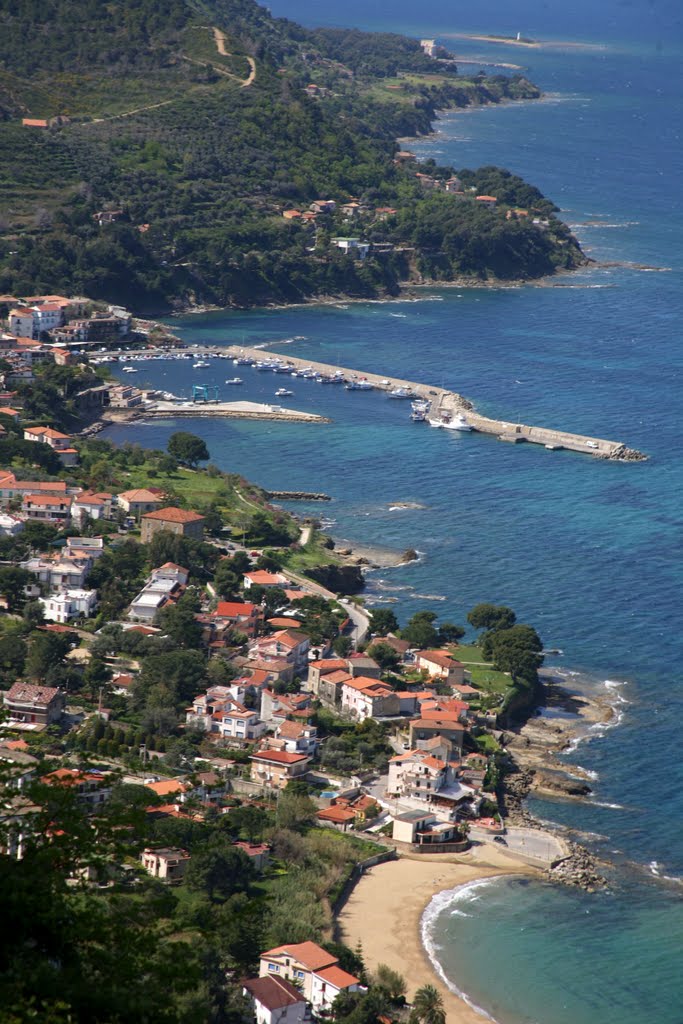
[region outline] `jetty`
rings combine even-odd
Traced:
[[[473,431],[493,435],[504,442],[519,443],[525,442],[541,445],[550,450],[569,450],[590,455],[597,458],[622,461],[641,461],[647,458],[643,453],[628,447],[623,442],[567,432],[555,429],[493,419],[479,414],[469,400],[456,392],[432,385],[339,366],[256,348],[240,346],[231,346],[219,349],[233,358],[246,357],[258,362],[267,359],[277,359],[297,370],[310,369],[327,376],[341,373],[347,381],[366,380],[378,391],[389,392],[398,388],[407,388],[419,398],[430,402],[430,419],[442,420],[461,415]]]
[[[123,409],[117,408],[107,408],[102,415],[102,420],[110,422],[126,422],[134,420],[192,418],[213,418],[218,417],[244,420],[318,424],[329,423],[330,419],[321,415],[287,408],[278,405],[246,401],[223,402],[219,401],[159,401],[147,401],[143,406]]]

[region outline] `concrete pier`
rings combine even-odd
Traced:
[[[474,431],[493,435],[504,441],[518,443],[525,442],[542,445],[550,450],[568,449],[604,459],[628,461],[639,461],[648,458],[644,454],[628,447],[621,442],[542,427],[491,419],[476,412],[471,402],[456,392],[426,384],[343,367],[256,348],[237,346],[225,348],[216,349],[236,358],[241,356],[259,360],[277,358],[297,369],[309,367],[325,375],[331,375],[340,371],[348,381],[364,379],[371,383],[376,390],[387,392],[399,387],[408,388],[418,396],[431,402],[430,418],[440,419],[445,416],[462,415]]]

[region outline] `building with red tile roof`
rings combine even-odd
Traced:
[[[66,701],[65,692],[59,689],[17,680],[3,696],[4,706],[8,716],[8,724],[29,731],[37,731],[59,721],[62,715]]]
[[[452,686],[464,683],[464,667],[461,662],[451,656],[446,650],[423,650],[415,653],[415,665],[418,670],[427,672],[430,677],[440,679]]]
[[[291,779],[302,779],[308,772],[311,759],[308,755],[275,750],[263,750],[251,756],[251,781],[259,782],[271,789],[283,789]]]
[[[288,980],[274,976],[243,980],[243,994],[252,1001],[256,1024],[299,1024],[308,1019],[309,1011],[304,995]]]
[[[155,534],[162,531],[166,531],[195,540],[202,540],[203,536],[205,517],[196,512],[171,506],[146,513],[141,518],[141,543],[149,543]]]

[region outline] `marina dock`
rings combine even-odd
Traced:
[[[244,357],[255,360],[278,359],[298,370],[310,368],[326,376],[342,373],[347,381],[364,380],[372,384],[375,390],[389,392],[398,388],[407,388],[418,397],[431,403],[430,417],[438,420],[461,415],[474,431],[493,435],[503,441],[515,443],[525,442],[542,445],[550,450],[571,450],[604,459],[626,461],[640,461],[648,458],[643,453],[627,447],[623,442],[615,441],[548,428],[492,419],[477,413],[471,402],[456,392],[432,385],[334,365],[251,347],[232,346],[219,349],[234,358]]]

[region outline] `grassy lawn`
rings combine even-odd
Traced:
[[[466,665],[489,665],[490,663],[485,660],[480,647],[473,645],[456,645],[451,648],[453,656],[462,663]]]
[[[495,670],[487,666],[469,666],[469,672],[472,685],[488,693],[495,693],[504,694],[512,685],[511,678],[509,674]]]
[[[224,477],[213,477],[187,469],[180,468],[172,473],[163,473],[156,469],[156,463],[146,463],[126,471],[117,471],[117,477],[121,479],[126,489],[143,488],[151,486],[158,487],[181,496],[191,503],[207,505],[215,501],[225,505],[226,509],[238,504],[237,494]]]

